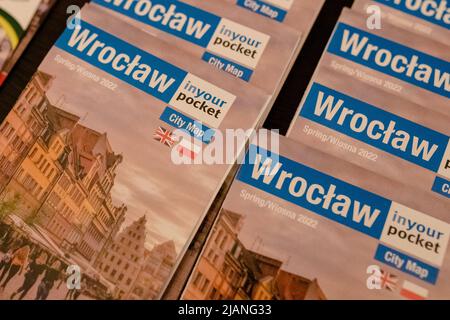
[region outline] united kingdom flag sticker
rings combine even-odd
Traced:
[[[397,276],[383,270],[381,270],[380,283],[380,285],[382,289],[386,289],[390,291],[395,291],[397,287],[398,280]]]
[[[162,127],[158,127],[153,136],[154,140],[155,140],[164,145],[168,147],[172,148],[177,141],[179,140],[178,137],[173,134],[173,132]]]

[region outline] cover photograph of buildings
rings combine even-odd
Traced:
[[[56,78],[48,73],[39,71],[35,75],[0,128],[0,282],[0,298],[47,299],[77,298],[96,299],[156,299],[174,265],[181,241],[166,239],[149,227],[150,223],[163,229],[156,216],[144,211],[145,204],[134,198],[137,190],[125,179],[131,179],[138,183],[144,183],[138,173],[131,175],[125,171],[133,169],[120,148],[121,141],[111,141],[108,132],[99,130],[94,126],[86,125],[89,113],[68,112],[66,97],[57,93],[51,98]],[[66,268],[71,265],[78,265],[83,272],[81,282],[82,290],[71,290],[66,286],[67,278]],[[141,199],[152,200],[144,195]]]

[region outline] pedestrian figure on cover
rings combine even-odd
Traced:
[[[28,264],[28,259],[31,249],[29,244],[25,241],[23,245],[13,253],[10,265],[7,272],[3,273],[0,279],[0,290],[4,290],[11,279],[18,274],[21,274],[24,268]],[[6,274],[6,277],[2,284],[1,282]]]
[[[16,295],[20,293],[19,300],[22,300],[29,291],[37,281],[38,277],[46,270],[46,265],[48,257],[47,252],[42,252],[39,256],[28,265],[28,270],[25,274],[25,278],[21,287],[12,294],[10,298],[13,299]]]
[[[52,266],[46,268],[45,274],[39,285],[37,293],[35,300],[46,300],[50,292],[53,287],[55,282],[59,279],[60,275],[60,271],[61,263],[59,260],[55,260],[51,265]]]
[[[0,261],[0,270],[1,274],[0,275],[0,279],[2,279],[8,270],[11,263],[12,258],[14,250],[13,249],[9,249],[7,253],[4,255]]]

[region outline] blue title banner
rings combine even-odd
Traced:
[[[208,144],[214,140],[215,130],[211,129],[199,122],[190,118],[179,112],[167,106],[159,119],[176,128],[182,130],[192,136],[196,139],[206,144]]]
[[[285,200],[341,224],[374,238],[379,239],[387,217],[392,201],[379,196],[348,183],[323,173],[297,162],[271,152],[255,145],[251,145],[245,157],[245,162],[241,167],[237,179],[249,185]]]
[[[361,101],[317,83],[314,82],[300,112],[300,116],[320,124],[396,156],[434,172],[438,171],[449,141],[449,137],[433,130]]]
[[[281,8],[275,6],[264,1],[258,0],[237,0],[237,5],[247,9],[258,14],[265,16],[277,21],[282,22],[284,21],[288,12]]]
[[[379,3],[386,5],[403,12],[414,16],[437,25],[445,28],[450,30],[450,8],[447,0],[432,0],[420,1],[398,0],[373,0]]]
[[[155,56],[132,45],[86,22],[81,20],[80,28],[66,29],[57,41],[55,45],[60,49],[65,51],[125,82],[167,103],[170,101],[186,76],[187,72],[164,61]]]
[[[252,70],[232,61],[210,53],[209,52],[205,52],[202,57],[202,61],[203,60],[214,66],[219,69],[229,73],[240,79],[244,80],[248,82],[253,74],[253,70]]]
[[[414,258],[395,250],[380,244],[377,249],[375,255],[375,259],[383,263],[403,272],[411,275],[421,280],[432,284],[436,283],[439,273],[439,269],[436,268]]]
[[[206,48],[220,22],[221,18],[213,14],[177,0],[155,0],[149,1],[137,0],[133,1],[123,0],[91,0],[93,2],[120,13],[133,19],[161,30],[200,46]]]
[[[450,198],[450,181],[447,180],[440,177],[436,177],[436,178],[433,185],[432,190],[433,191],[448,198]]]
[[[444,97],[450,98],[450,63],[419,51],[410,48],[395,42],[367,32],[343,23],[339,23],[333,35],[329,45],[327,51],[331,53],[359,64],[391,76],[432,92],[436,93]]]

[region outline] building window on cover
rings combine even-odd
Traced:
[[[225,236],[222,241],[220,245],[220,249],[221,249],[223,250],[225,246],[228,239],[228,236]]]
[[[205,280],[201,288],[201,292],[205,293],[206,292],[207,292],[210,282],[209,280],[205,278]]]
[[[221,229],[218,233],[216,237],[215,242],[216,244],[220,244],[219,243],[223,235],[223,230]]]
[[[34,148],[33,149],[29,157],[31,158],[35,158],[34,157],[37,152],[37,148],[36,147]]]
[[[202,272],[198,272],[194,277],[193,284],[195,287],[199,287],[200,284],[203,277],[204,276],[200,273]]]
[[[8,121],[6,121],[1,125],[0,130],[0,131],[3,135],[6,130],[7,129],[11,126],[10,125]]]

